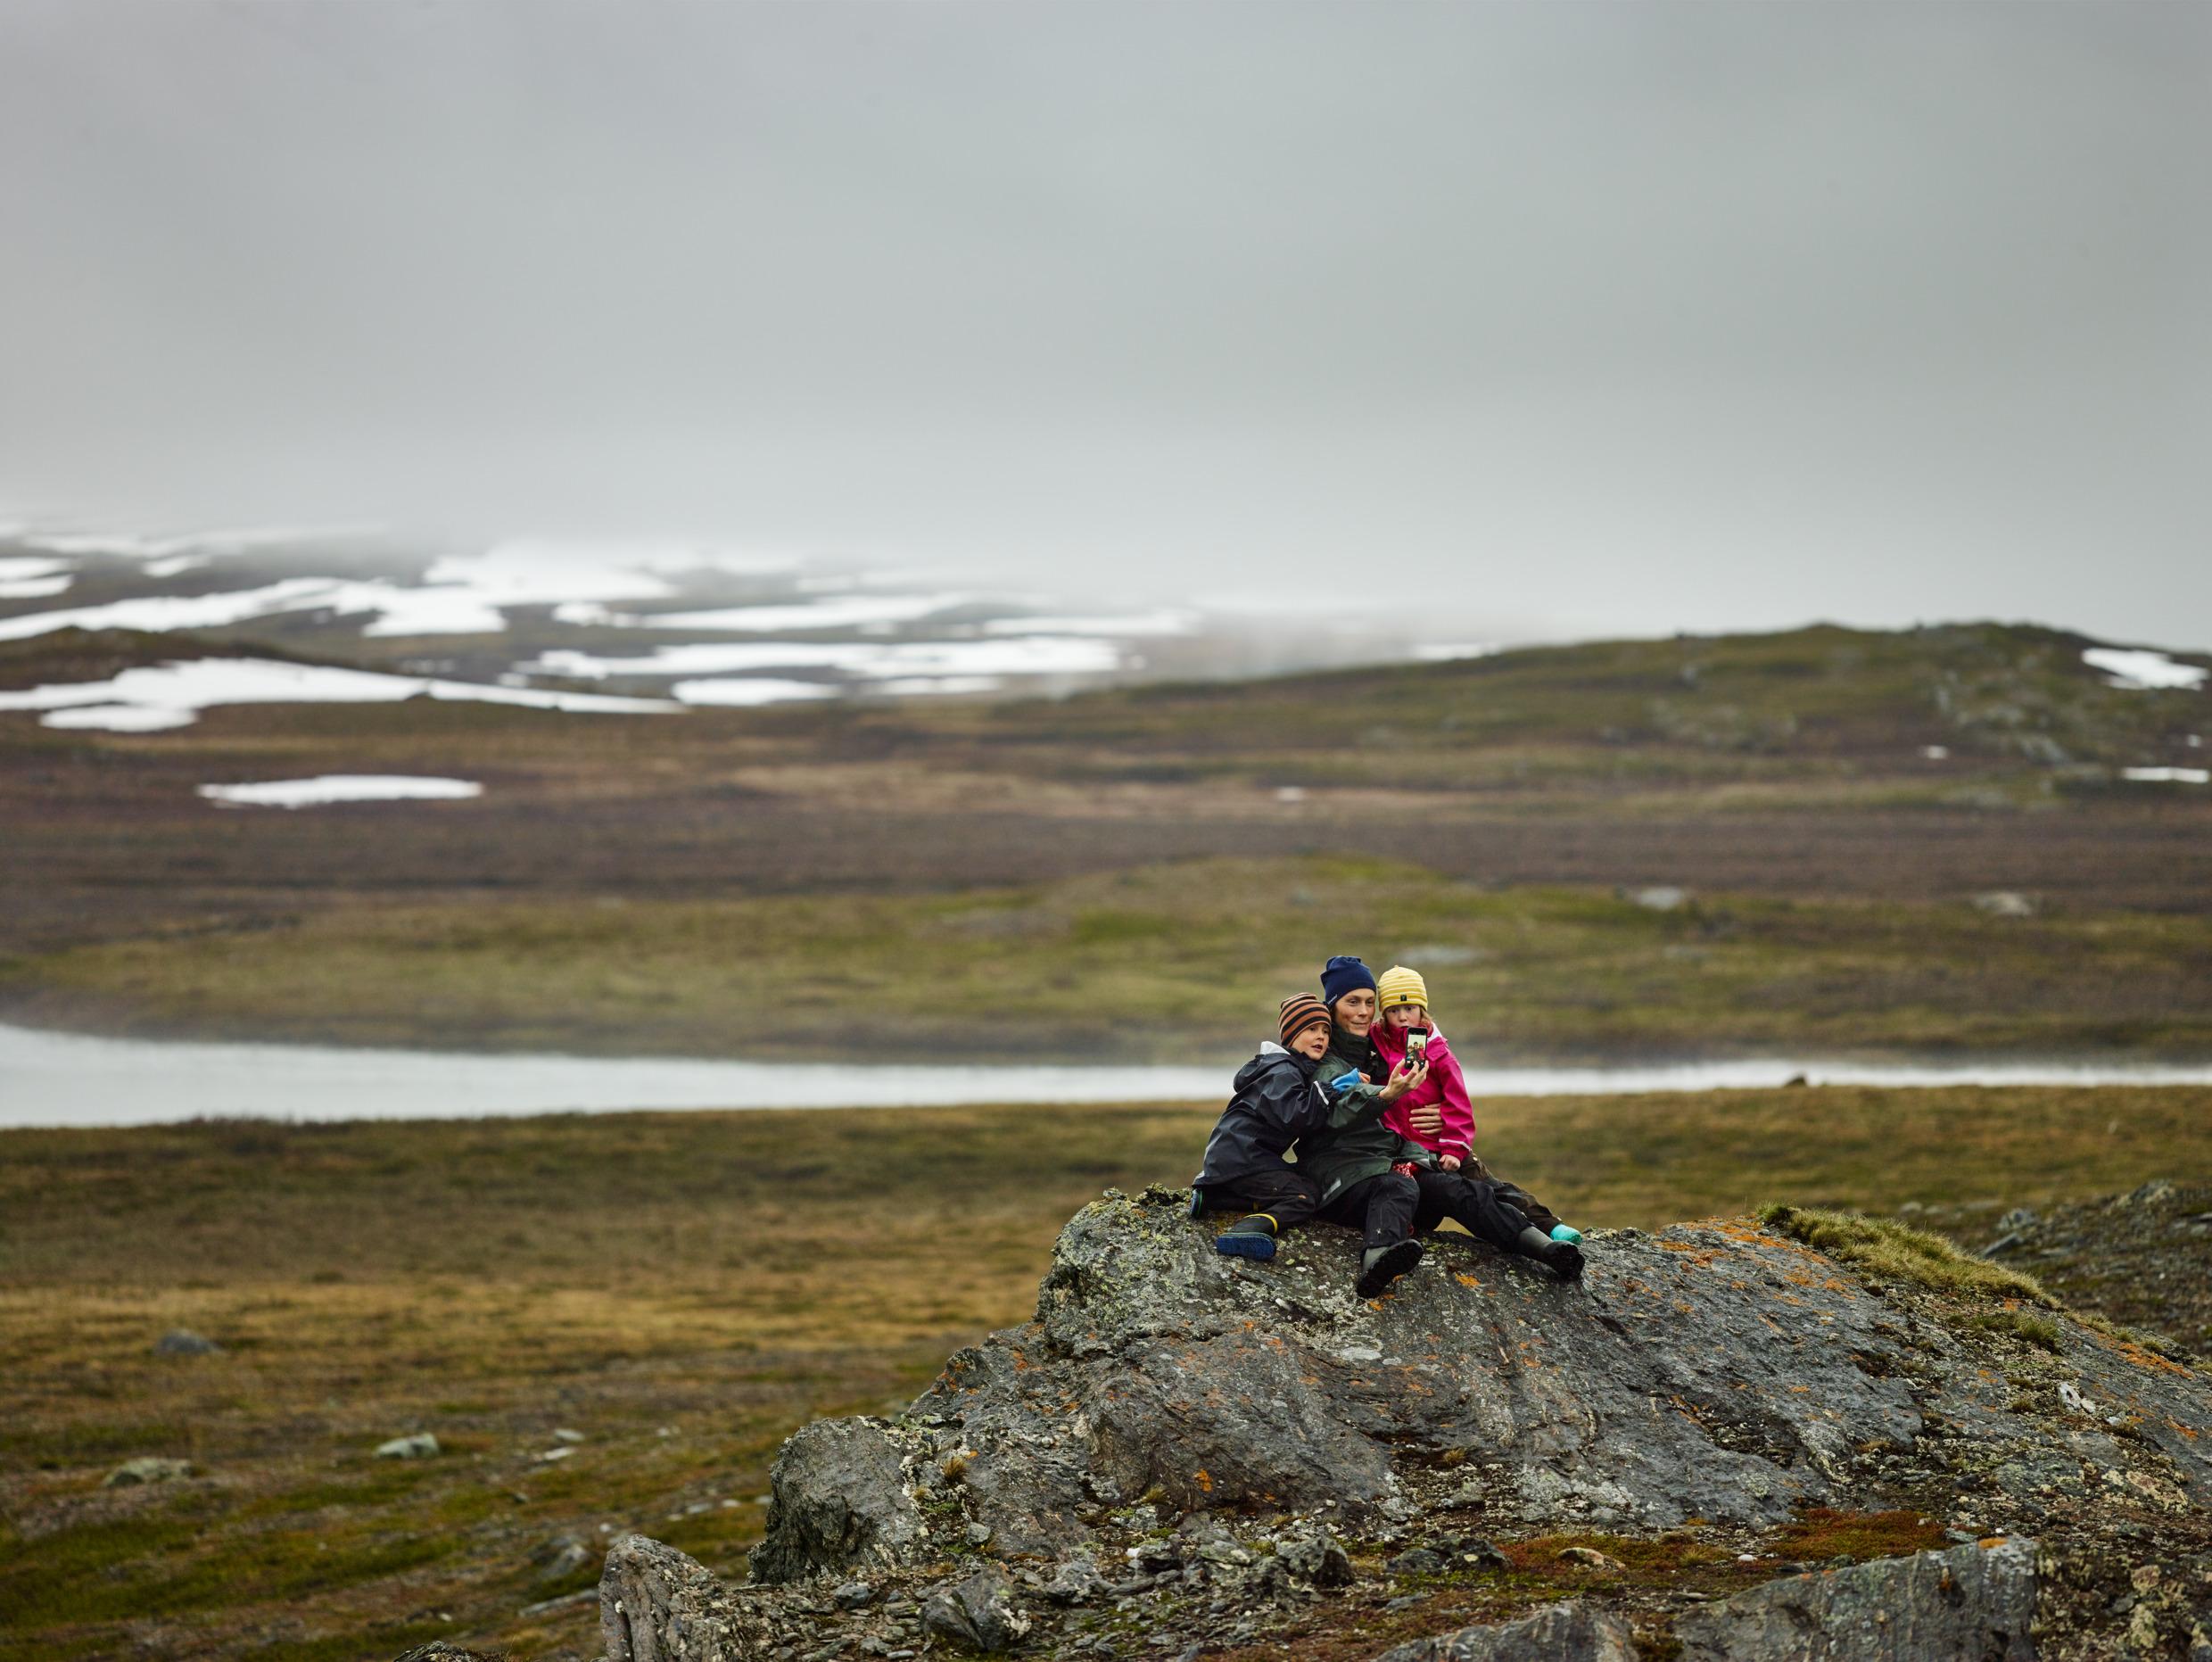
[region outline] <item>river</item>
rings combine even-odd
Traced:
[[[891,1107],[1000,1103],[1217,1102],[1226,1097],[1234,1059],[1217,1066],[788,1063],[448,1053],[390,1049],[103,1038],[0,1025],[0,1128],[127,1126],[219,1116],[287,1120],[422,1119],[643,1110]],[[2212,1066],[2002,1061],[1982,1063],[1862,1063],[1741,1058],[1670,1064],[1467,1068],[1470,1088],[1477,1097],[1773,1087],[1801,1073],[1815,1083],[1901,1086],[2051,1084],[2086,1085],[2212,1084]]]

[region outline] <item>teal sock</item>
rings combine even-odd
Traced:
[[[1579,1244],[1582,1238],[1581,1232],[1563,1222],[1554,1226],[1550,1233],[1550,1238],[1556,1242],[1570,1244]]]

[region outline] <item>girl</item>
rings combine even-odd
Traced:
[[[1384,1124],[1435,1153],[1443,1170],[1487,1178],[1498,1187],[1498,1197],[1524,1214],[1531,1225],[1558,1242],[1578,1243],[1581,1236],[1535,1198],[1487,1170],[1473,1153],[1475,1121],[1462,1070],[1429,1014],[1426,984],[1417,971],[1397,965],[1383,972],[1377,986],[1380,1016],[1369,1036],[1384,1066],[1395,1070],[1408,1053],[1425,1044],[1426,1079],[1405,1093],[1384,1116]]]

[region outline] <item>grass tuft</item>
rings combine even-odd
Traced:
[[[2048,1318],[2033,1316],[2014,1308],[1979,1314],[1973,1318],[1973,1325],[1984,1330],[2009,1335],[2043,1350],[2056,1353],[2059,1349],[2062,1333],[2057,1323]]]
[[[2030,1276],[1969,1253],[1944,1236],[1861,1214],[1770,1203],[1758,1213],[1765,1225],[1878,1277],[1945,1293],[2024,1300],[2046,1308],[2058,1308],[2058,1302]]]

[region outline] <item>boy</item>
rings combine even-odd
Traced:
[[[1495,1175],[1472,1152],[1475,1121],[1463,1072],[1431,1015],[1425,980],[1417,972],[1401,965],[1384,972],[1376,988],[1381,1016],[1369,1036],[1382,1065],[1393,1068],[1415,1048],[1414,1033],[1425,1033],[1425,1045],[1420,1053],[1429,1070],[1424,1084],[1408,1091],[1385,1115],[1385,1124],[1437,1153],[1442,1169],[1489,1179],[1504,1200],[1554,1241],[1577,1244],[1581,1236],[1527,1192]]]
[[[1233,1096],[1209,1139],[1201,1170],[1193,1181],[1193,1217],[1211,1210],[1250,1209],[1250,1212],[1216,1240],[1217,1253],[1264,1261],[1274,1257],[1277,1234],[1311,1219],[1319,1208],[1318,1190],[1309,1178],[1285,1162],[1284,1155],[1299,1137],[1325,1122],[1327,1105],[1315,1077],[1329,1033],[1329,1013],[1316,998],[1300,994],[1282,1001],[1279,1021],[1280,1043],[1266,1042],[1234,1077]]]

